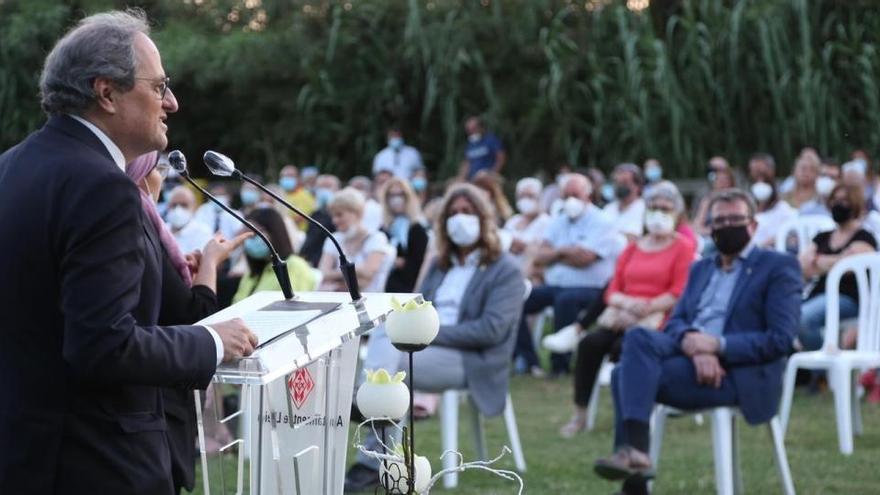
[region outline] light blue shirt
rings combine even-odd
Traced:
[[[719,353],[723,353],[727,343],[723,335],[724,325],[734,289],[742,273],[744,261],[755,247],[751,243],[734,260],[729,270],[721,269],[720,257],[716,258],[715,268],[706,287],[703,291],[698,304],[696,317],[692,326],[699,331],[718,337],[720,346]]]
[[[592,263],[583,267],[577,267],[559,262],[554,263],[545,270],[545,281],[548,286],[571,287],[604,288],[613,275],[616,258],[626,245],[626,239],[614,228],[614,224],[603,211],[590,204],[581,216],[572,220],[564,214],[554,216],[544,234],[543,239],[556,249],[564,247],[578,246],[594,253],[599,257]]]

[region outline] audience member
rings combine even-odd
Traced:
[[[757,204],[757,212],[756,216],[757,228],[753,238],[753,243],[758,246],[768,248],[773,248],[778,230],[784,225],[798,216],[797,211],[779,197],[775,180],[759,173],[749,189]]]
[[[645,179],[645,184],[643,194],[646,194],[653,185],[658,183],[663,180],[663,171],[660,162],[655,158],[647,158],[643,164],[642,169],[643,175]]]
[[[785,197],[786,201],[802,215],[813,214],[829,215],[829,211],[825,208],[823,198],[819,195],[816,186],[820,164],[819,157],[814,151],[807,149],[796,159],[793,176],[794,180],[794,189]]]
[[[528,177],[519,180],[516,185],[516,207],[519,213],[508,219],[504,226],[504,230],[508,232],[512,239],[509,250],[523,274],[527,277],[531,274],[531,263],[543,238],[551,219],[541,208],[542,186],[541,182],[536,178]]]
[[[305,235],[293,218],[302,218],[294,212],[293,212],[280,202],[274,199],[270,194],[263,192],[261,195],[261,200],[258,204],[259,207],[274,209],[281,217],[290,241],[293,251],[297,252],[304,241]],[[265,187],[276,195],[283,198],[285,196],[285,192],[279,184],[269,184]]]
[[[419,201],[406,179],[395,177],[388,181],[380,192],[380,199],[385,215],[383,229],[397,253],[385,286],[385,292],[409,293],[413,291],[426,254],[429,238]]]
[[[314,194],[316,187],[316,181],[319,174],[319,169],[315,166],[305,166],[301,171],[300,177],[304,187],[308,190]]]
[[[558,167],[557,172],[552,183],[546,185],[542,194],[541,201],[542,210],[547,212],[551,215],[555,215],[561,208],[561,195],[562,187],[568,174],[573,172],[571,165],[566,162],[562,162]],[[601,185],[596,185],[597,189]]]
[[[428,178],[426,169],[423,167],[414,171],[410,181],[411,186],[419,199],[420,206],[426,205],[428,197]]]
[[[262,196],[261,191],[253,185],[245,182],[241,187],[239,194],[242,206],[242,213],[247,215],[260,205]]]
[[[316,202],[313,194],[306,186],[304,182],[300,180],[298,167],[292,165],[285,165],[280,172],[279,185],[284,192],[283,196],[290,204],[309,216],[316,209]],[[306,220],[293,212],[287,211],[285,216],[290,216],[300,229],[306,228]]]
[[[786,357],[791,351],[799,313],[801,288],[800,275],[796,260],[791,256],[755,247],[749,242],[757,226],[754,220],[755,206],[750,197],[737,189],[716,192],[709,201],[710,224],[719,255],[701,259],[692,268],[684,291],[662,333],[637,327],[626,332],[619,363],[612,374],[612,386],[615,410],[615,455],[595,462],[595,470],[600,476],[613,480],[625,480],[624,493],[646,493],[645,480],[654,474],[649,456],[649,421],[655,402],[685,410],[693,410],[721,406],[738,406],[748,423],[757,424],[770,420],[777,412]]]
[[[626,236],[629,241],[641,236],[644,229],[645,203],[641,197],[642,188],[644,183],[641,171],[637,165],[630,163],[626,163],[616,166],[612,175],[615,199],[604,207],[603,210],[618,232]]]
[[[758,182],[776,182],[775,160],[771,154],[761,152],[752,154],[749,160],[748,165],[749,180],[753,183]]]
[[[193,217],[196,206],[196,199],[192,190],[184,186],[176,186],[169,195],[166,219],[171,228],[171,233],[183,252],[187,253],[201,249],[213,238],[213,233],[209,227]]]
[[[307,262],[294,254],[281,213],[271,208],[256,208],[245,217],[260,231],[266,235],[281,259],[285,261],[294,292],[316,290],[316,277]],[[233,302],[238,302],[258,291],[280,291],[281,289],[274,272],[271,261],[271,249],[259,236],[252,236],[244,241],[244,250],[248,271],[241,279],[237,290],[233,298]]]
[[[360,289],[364,292],[382,292],[394,259],[393,249],[389,244],[385,234],[376,229],[369,229],[362,223],[366,203],[364,196],[359,190],[349,187],[336,193],[328,205],[328,209],[336,229],[333,236],[341,245],[349,260],[355,264]],[[346,290],[345,282],[339,269],[339,259],[337,249],[328,237],[324,243],[322,256],[318,266],[323,276],[321,290],[337,291]]]
[[[472,183],[486,193],[493,211],[497,227],[502,226],[513,214],[513,210],[503,192],[500,182],[500,176],[492,172],[482,170],[473,177]]]
[[[481,117],[473,116],[467,119],[465,123],[465,129],[468,141],[465,151],[465,158],[461,165],[459,175],[460,179],[472,180],[479,171],[486,170],[500,174],[507,160],[507,153],[500,139],[492,133],[487,131]]]
[[[212,233],[220,232],[225,239],[233,239],[242,226],[233,216],[226,212],[218,205],[210,201],[207,201],[197,208],[195,215],[196,220],[209,227]],[[212,183],[209,188],[209,192],[214,196],[222,203],[227,206],[231,206],[231,197],[225,184],[221,183]]]
[[[379,230],[382,225],[384,214],[381,206],[374,197],[374,190],[372,181],[365,176],[356,176],[349,179],[348,186],[361,192],[365,200],[364,210],[361,216],[361,223],[367,231],[372,232]]]
[[[594,205],[598,207],[604,207],[607,202],[603,197],[603,189],[606,185],[605,176],[601,170],[595,167],[591,167],[586,170],[586,175],[589,179],[592,185],[592,190],[590,198]],[[555,210],[548,212],[552,215],[555,215],[561,212],[562,202],[558,200]]]
[[[525,316],[536,313],[549,306],[554,309],[554,332],[572,323],[580,310],[590,307],[600,301],[603,290],[613,274],[615,260],[625,244],[625,240],[614,228],[607,216],[590,202],[591,185],[586,176],[579,174],[570,174],[563,185],[564,213],[553,218],[545,233],[535,258],[536,263],[545,267],[544,273],[545,285],[535,286],[525,304],[519,332],[529,334]],[[530,367],[538,366],[530,338],[519,337],[516,355],[522,356]],[[555,375],[568,372],[571,354],[552,354],[551,359],[551,372]]]
[[[735,181],[733,173],[726,159],[720,156],[716,156],[710,159],[708,167],[707,179],[709,184],[709,190],[702,195],[698,202],[693,221],[693,227],[696,233],[705,239],[710,242],[708,238],[711,230],[709,223],[708,207],[709,201],[713,193],[719,191],[735,187]]]
[[[877,242],[871,233],[862,228],[862,216],[865,212],[865,200],[860,186],[842,184],[835,187],[828,201],[828,207],[834,220],[837,225],[833,231],[819,233],[814,237],[812,245],[799,256],[800,265],[805,280],[814,282],[801,309],[800,330],[799,338],[804,350],[816,350],[822,346],[826,304],[825,287],[828,272],[842,258],[876,250]],[[851,272],[841,279],[839,291],[840,319],[855,317],[858,313],[858,292],[855,277]]]
[[[323,174],[316,178],[315,185],[316,210],[311,214],[312,218],[332,232],[336,231],[327,207],[340,186],[340,181],[336,176]],[[309,224],[306,232],[306,236],[299,253],[311,266],[317,267],[322,255],[324,243],[327,237],[326,233],[315,225]]]
[[[569,438],[586,428],[586,412],[592,389],[606,354],[616,363],[625,331],[636,325],[654,330],[658,329],[684,289],[691,263],[694,259],[695,244],[675,232],[678,217],[684,210],[684,200],[673,184],[665,181],[654,185],[644,198],[647,205],[645,220],[647,234],[627,246],[617,260],[614,276],[605,293],[606,308],[598,319],[599,329],[584,335],[578,344],[577,339],[585,327],[576,322],[568,333],[564,330],[547,337],[546,341],[561,337],[568,341],[558,343],[557,351],[577,350],[574,374],[574,392],[575,412],[571,420],[559,430],[563,437]]]
[[[490,206],[476,187],[468,184],[459,184],[452,187],[445,196],[436,231],[438,254],[419,290],[437,308],[440,324],[439,332],[433,343],[424,350],[413,355],[414,365],[420,372],[413,375],[414,388],[423,391],[439,392],[451,389],[466,389],[480,413],[486,416],[496,416],[503,412],[509,385],[509,357],[513,347],[517,317],[521,309],[525,289],[522,277],[514,262],[500,247]],[[384,368],[391,372],[408,367],[406,355],[393,347],[382,328],[372,332],[364,367],[368,369]],[[358,453],[356,464],[346,474],[345,491],[365,490],[375,486],[378,481],[378,461]],[[374,436],[365,441],[368,446],[377,444]]]
[[[388,171],[396,177],[402,178],[406,180],[411,180],[416,170],[423,168],[421,155],[417,149],[409,145],[405,144],[401,128],[397,126],[391,126],[387,132],[387,146],[376,154],[373,160],[372,169],[373,176],[382,171]]]

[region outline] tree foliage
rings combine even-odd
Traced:
[[[156,0],[142,4],[157,25],[155,35],[182,109],[170,120],[172,144],[196,156],[206,149],[223,150],[247,170],[272,173],[286,162],[318,164],[322,169],[345,175],[368,172],[373,154],[384,145],[385,129],[392,123],[402,124],[409,142],[420,148],[431,171],[443,177],[455,173],[465,143],[461,123],[468,114],[481,114],[509,146],[511,176],[551,168],[563,160],[607,169],[617,162],[659,157],[672,176],[695,175],[711,154],[724,154],[740,164],[752,150],[771,151],[785,165],[802,146],[813,145],[823,153],[843,157],[853,148],[880,149],[880,94],[877,87],[880,14],[868,1],[768,0],[730,1],[703,0],[657,1],[646,11],[631,11],[624,1],[507,0]],[[0,1],[0,148],[10,147],[42,122],[36,87],[42,60],[56,37],[85,14],[125,4],[114,2]]]

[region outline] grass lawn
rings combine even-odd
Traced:
[[[618,486],[594,476],[592,469],[594,459],[609,454],[612,442],[612,412],[610,392],[602,389],[596,429],[565,441],[558,436],[557,429],[570,416],[571,384],[569,379],[550,381],[526,377],[517,377],[512,380],[511,391],[528,469],[523,475],[526,494],[594,494],[613,493]],[[795,396],[791,423],[786,441],[788,457],[798,494],[864,494],[879,493],[877,461],[880,457],[880,418],[876,406],[863,405],[864,435],[855,438],[855,453],[847,458],[838,452],[832,397],[828,392],[811,397],[799,388]],[[654,494],[710,494],[715,492],[710,424],[708,420],[700,427],[689,417],[668,419]],[[746,494],[774,494],[780,491],[767,427],[749,428],[740,416],[738,420],[742,476]],[[481,471],[460,473],[458,494],[516,494],[515,484]],[[435,472],[441,468],[439,421],[435,418],[417,423],[416,451],[430,459]],[[486,420],[487,443],[490,457],[494,457],[507,440],[503,420],[499,417]],[[463,409],[460,419],[460,448],[466,460],[474,460],[474,454],[469,425]],[[507,456],[497,465],[514,470],[512,457]],[[438,481],[434,493],[448,493]]]

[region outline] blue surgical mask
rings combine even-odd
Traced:
[[[645,176],[648,181],[652,183],[659,181],[662,177],[662,169],[659,167],[650,167],[645,170]]]
[[[249,238],[244,241],[244,249],[247,256],[253,259],[260,260],[268,259],[270,255],[270,250],[268,246],[261,238],[255,236]]]
[[[427,180],[423,177],[416,177],[411,180],[411,184],[414,190],[418,192],[421,192],[425,190],[427,185]]]
[[[284,191],[289,192],[293,191],[297,185],[297,179],[294,177],[286,176],[280,178],[279,183],[280,186]]]
[[[607,202],[614,201],[615,197],[615,189],[613,184],[607,183],[602,186],[601,192],[603,199]]]
[[[324,207],[332,200],[334,193],[330,190],[326,188],[316,188],[315,192],[314,192],[316,200],[317,206],[319,209]]]
[[[398,150],[402,148],[404,143],[403,139],[399,137],[388,138],[388,146],[392,148],[393,149]]]
[[[248,206],[255,204],[260,200],[260,194],[256,190],[250,189],[243,189],[240,193],[240,197],[243,205]]]

